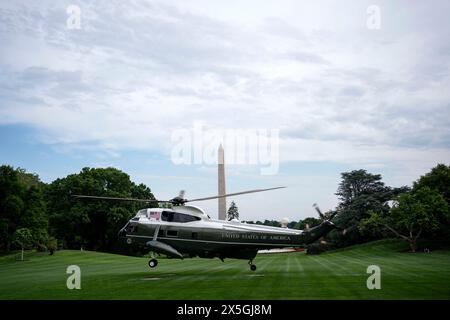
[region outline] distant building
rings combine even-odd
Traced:
[[[283,228],[287,228],[290,221],[289,218],[284,218],[279,222],[281,223],[281,227]]]

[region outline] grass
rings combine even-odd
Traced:
[[[148,269],[147,259],[94,252],[69,250],[56,252],[53,256],[43,253],[26,253],[27,261],[16,261],[14,254],[0,257],[0,299],[450,299],[450,250],[442,250],[417,254],[399,252],[405,248],[404,244],[396,240],[388,240],[352,247],[348,249],[312,256],[301,253],[271,254],[259,254],[255,260],[258,270],[251,273],[245,260],[227,260],[223,263],[217,259],[187,259],[183,261],[171,259],[160,259],[157,269]],[[81,290],[68,290],[66,286],[67,275],[66,270],[67,266],[76,264],[81,268]],[[378,265],[381,269],[381,290],[367,290],[366,281],[369,275],[365,271],[369,265]]]

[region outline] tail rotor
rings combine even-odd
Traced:
[[[316,203],[314,203],[313,206],[318,213],[321,220],[324,221],[331,221],[338,213],[338,211],[337,210],[333,211],[329,211],[324,214]],[[346,235],[348,232],[348,231],[352,229],[352,227],[347,228],[343,228],[338,226],[335,226],[337,230],[339,230],[340,231],[342,235]]]
[[[333,219],[337,213],[337,211],[330,211],[324,214],[322,212],[319,207],[315,202],[313,205],[313,206],[318,213],[320,218],[324,221],[328,221]]]

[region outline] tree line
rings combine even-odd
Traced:
[[[115,168],[83,168],[78,174],[71,174],[47,184],[42,182],[37,175],[20,168],[3,165],[0,169],[0,251],[23,248],[36,248],[40,250],[54,250],[59,248],[96,250],[110,252],[123,252],[124,246],[118,241],[117,232],[139,209],[151,206],[158,206],[158,202],[143,203],[123,201],[112,201],[79,199],[72,196],[78,194],[113,197],[125,197],[155,199],[150,188],[145,185],[132,182],[129,175]],[[333,221],[339,228],[315,245],[327,248],[335,248],[390,237],[398,237],[408,242],[412,251],[416,251],[418,240],[423,238],[441,241],[450,241],[450,166],[439,164],[428,173],[421,177],[410,187],[401,187],[397,188],[386,186],[380,174],[373,174],[362,169],[341,173],[341,180],[336,193],[339,203],[335,209],[324,213],[324,218],[334,215]],[[297,221],[293,221],[288,224],[288,228],[305,229],[313,227],[323,222],[321,217],[310,217]],[[280,227],[280,221],[266,220],[246,222]],[[229,211],[229,218],[239,218],[237,206],[233,203]]]
[[[450,166],[439,164],[412,184],[412,187],[405,186],[396,188],[384,185],[381,175],[370,173],[362,169],[341,173],[341,181],[335,194],[338,198],[339,202],[336,208],[324,213],[325,217],[336,216],[332,221],[339,227],[318,242],[309,247],[315,251],[338,248],[385,238],[397,237],[406,241],[409,245],[412,252],[416,252],[419,239],[425,239],[439,243],[448,243],[450,239]],[[319,217],[308,217],[297,222],[293,221],[287,226],[297,229],[307,229],[319,225],[323,219]],[[274,226],[280,226],[279,222],[271,220],[246,222]]]
[[[115,168],[83,168],[79,174],[72,174],[48,184],[42,182],[36,174],[27,173],[24,169],[3,165],[0,169],[0,250],[8,251],[14,248],[26,246],[43,250],[60,248],[97,250],[112,252],[121,248],[117,235],[118,230],[140,209],[149,204],[124,201],[112,201],[79,199],[72,196],[78,194],[115,197],[128,197],[150,199],[154,199],[151,189],[143,184],[138,185],[131,181],[129,175]],[[150,204],[156,206],[156,202]]]

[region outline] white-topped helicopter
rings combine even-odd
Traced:
[[[153,252],[180,259],[197,257],[206,258],[213,258],[217,257],[223,261],[226,258],[244,259],[249,260],[250,270],[255,271],[257,266],[252,262],[259,250],[279,248],[298,248],[316,241],[337,227],[330,221],[334,215],[325,217],[316,205],[315,207],[323,221],[320,225],[306,230],[301,230],[242,223],[236,220],[228,221],[212,219],[199,207],[185,204],[189,202],[201,201],[284,188],[284,186],[264,189],[259,189],[189,200],[184,198],[184,191],[180,192],[179,196],[167,201],[145,199],[103,197],[83,195],[74,195],[75,197],[97,199],[147,202],[170,203],[173,208],[148,208],[140,210],[118,233],[119,237],[124,238],[128,244],[135,244],[143,246]],[[152,256],[148,263],[150,268],[155,268],[159,262]]]

